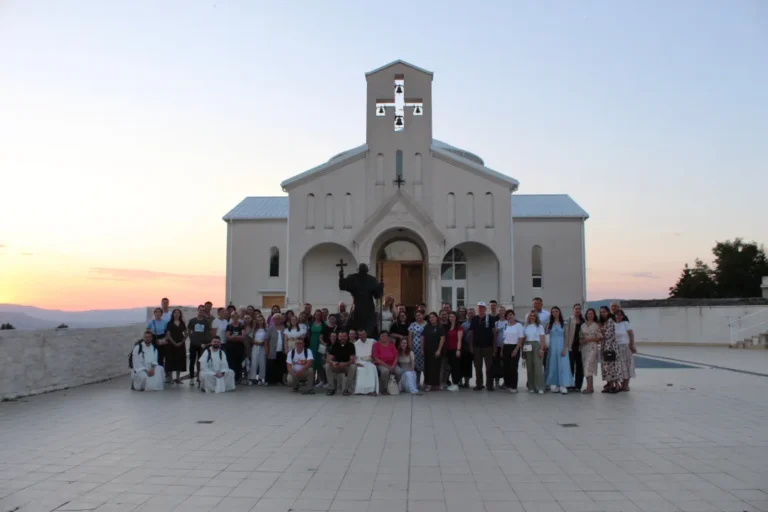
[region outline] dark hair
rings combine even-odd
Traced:
[[[535,297],[534,296],[533,301],[537,301],[537,300],[543,303],[543,299],[540,297]]]
[[[594,321],[598,321],[599,323],[599,317],[597,314],[597,313],[594,308],[588,308],[586,312],[584,314],[584,318],[586,322],[588,318],[588,313],[591,311],[593,313],[594,317]]]
[[[601,314],[600,314],[598,316],[598,322],[601,324],[607,323],[608,320],[615,320],[613,315],[610,310],[607,306],[602,306],[600,308],[600,312],[602,313],[603,309],[604,310],[608,313],[605,319],[603,319]]]
[[[213,335],[212,342],[213,340],[217,340],[221,341],[221,337],[217,335],[215,335],[214,337]]]
[[[220,308],[217,308],[217,312],[219,312],[226,311],[227,309],[222,307],[218,307]]]
[[[623,321],[629,321],[629,319],[624,310],[619,308],[618,310],[617,308],[617,313],[621,313],[623,317]],[[614,321],[615,319],[615,314],[614,316]]]
[[[495,300],[491,300],[490,299],[489,304],[497,304],[499,303]]]
[[[199,309],[200,308],[205,308],[205,305],[203,304],[199,304],[197,308]]]
[[[204,307],[207,307],[205,306],[211,305],[211,306],[213,305],[212,302],[208,301],[207,300],[204,304]]]
[[[516,316],[514,309],[511,308],[507,310],[506,309],[505,318],[509,316],[511,313],[514,316]]]
[[[162,314],[163,312],[161,308],[157,307],[158,308],[154,308],[153,313],[153,314],[159,312]]]
[[[161,299],[161,303],[163,301],[168,301],[169,303],[169,299],[166,297],[165,297]]]
[[[436,319],[436,325],[440,325],[440,318],[438,314],[436,312],[432,311],[427,316],[427,321],[431,326],[431,318],[433,315]]]
[[[559,313],[559,322],[562,328],[564,325],[563,314],[561,309],[557,306],[554,306],[550,308],[550,315],[548,327],[551,330],[555,322],[554,315],[552,315],[552,311],[556,309]]]
[[[226,309],[229,311],[237,311],[237,309],[234,305],[230,304]]]
[[[172,322],[174,319],[176,311],[180,312],[179,319],[182,323],[184,323],[184,319],[182,310],[177,308],[172,311],[171,320]]]
[[[397,344],[398,352],[402,351],[406,355],[411,353],[411,350],[407,339],[400,339]]]

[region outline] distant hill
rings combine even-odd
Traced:
[[[587,301],[587,307],[596,309],[596,310],[603,306],[609,306],[613,302],[617,302],[621,304],[627,300],[625,299],[601,299],[603,300]]]
[[[51,310],[30,306],[11,304],[0,304],[0,323],[9,322],[18,329],[39,329],[54,328],[63,322],[70,328],[88,328],[107,327],[127,325],[144,322],[146,315],[146,308],[117,309],[107,310],[71,311]]]

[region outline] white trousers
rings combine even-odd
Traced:
[[[255,380],[259,379],[265,382],[266,378],[266,355],[264,346],[252,345],[249,375],[248,376],[249,380]]]
[[[201,372],[201,381],[204,390],[209,393],[219,393],[227,391],[235,391],[235,376],[234,371],[230,369],[225,372],[223,377],[217,378],[215,373],[207,371],[205,372]]]
[[[164,383],[165,373],[162,366],[156,366],[155,371],[153,376],[149,376],[145,370],[137,371],[139,372],[134,371],[132,377],[133,389],[139,391],[162,391],[164,388]]]

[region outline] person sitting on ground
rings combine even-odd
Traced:
[[[305,348],[304,338],[297,338],[293,349],[288,353],[286,365],[287,367],[287,384],[292,387],[292,392],[298,392],[300,388],[300,383],[304,382],[309,384],[308,394],[314,394],[313,383],[314,385],[314,373],[313,364],[314,358],[312,352],[309,348]]]
[[[355,347],[353,343],[349,342],[347,332],[341,331],[338,335],[338,342],[329,347],[325,369],[328,380],[328,391],[325,393],[329,396],[336,394],[337,388],[343,387],[343,395],[348,397],[355,387],[356,365],[356,360]],[[338,383],[346,377],[346,382],[343,386]]]
[[[387,331],[380,333],[379,341],[374,343],[372,351],[373,361],[377,368],[379,379],[379,389],[382,394],[388,394],[387,387],[391,376],[395,377],[399,383],[400,378],[402,371],[398,365],[398,351],[394,344],[389,338]]]
[[[143,340],[135,345],[132,354],[132,389],[139,391],[160,391],[164,389],[164,379],[165,375],[163,367],[158,364],[158,352],[153,343],[154,339],[154,335],[150,330],[144,331]]]
[[[202,390],[209,393],[219,393],[227,391],[233,391],[235,388],[235,372],[229,368],[226,355],[221,347],[221,340],[219,336],[214,336],[210,347],[206,349],[200,359],[201,367],[200,374],[202,386]]]

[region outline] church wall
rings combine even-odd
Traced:
[[[499,264],[495,255],[487,248],[481,245],[469,243],[458,246],[464,253],[467,259],[467,307],[474,307],[480,301],[487,302],[494,299],[500,302],[506,302],[499,299]]]
[[[464,242],[473,241],[486,245],[494,252],[499,262],[498,287],[495,298],[502,303],[508,303],[512,297],[512,277],[513,261],[511,247],[511,194],[508,188],[437,158],[431,157],[432,177],[430,190],[434,198],[434,203],[431,212],[437,226],[446,236],[446,247],[450,248]],[[491,224],[486,195],[490,191],[493,197],[492,229],[485,226]],[[474,196],[474,210],[470,209],[469,192]],[[453,193],[454,197],[449,201],[448,193]]]
[[[573,304],[583,302],[585,297],[582,257],[583,253],[582,219],[514,219],[515,307],[524,311],[530,308],[533,297],[542,296],[546,309],[556,304],[565,312],[569,312]],[[532,285],[532,252],[535,245],[542,246],[542,287],[536,290]]]
[[[301,281],[300,266],[303,258],[309,249],[321,243],[332,242],[351,249],[353,235],[365,222],[365,189],[366,185],[365,166],[365,159],[361,158],[345,166],[313,179],[290,190],[289,209],[290,226],[288,230],[289,242],[288,268],[290,273],[287,284],[287,294],[289,303],[306,302],[301,296]],[[307,209],[309,193],[314,195],[314,214]],[[351,215],[345,215],[346,194],[350,194]],[[327,194],[333,195],[333,207],[331,212],[328,211]],[[326,221],[330,217],[333,228],[326,228]]]
[[[251,304],[261,308],[263,295],[283,295],[286,289],[287,261],[286,233],[287,221],[283,219],[229,221],[229,246],[227,252],[228,269],[227,282],[228,295],[227,304],[231,302],[237,306]],[[279,277],[269,277],[270,261],[270,250],[273,246],[279,250]]]
[[[313,248],[305,257],[303,263],[303,302],[310,302],[315,309],[327,308],[334,313],[340,300],[351,305],[352,298],[348,292],[343,292],[338,289],[338,270],[336,266],[342,257],[348,265],[345,269],[345,275],[354,272],[357,264],[350,252],[337,244],[327,243]]]

